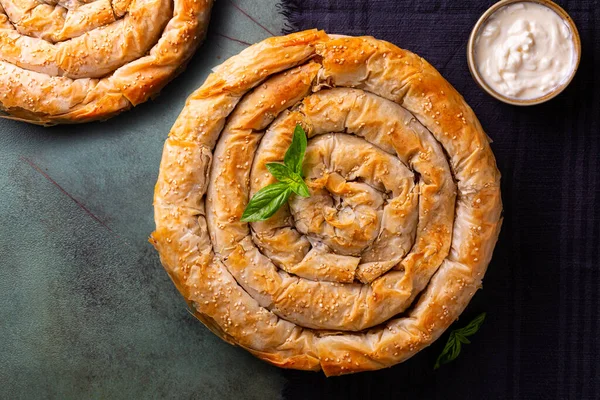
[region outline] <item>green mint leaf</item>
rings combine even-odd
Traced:
[[[451,332],[447,342],[442,352],[438,357],[434,366],[434,369],[438,369],[442,365],[450,362],[457,358],[460,353],[463,344],[469,344],[471,343],[467,336],[471,336],[477,332],[481,326],[487,314],[483,313],[479,315],[463,328],[457,329]]]
[[[251,199],[245,209],[241,219],[242,222],[253,222],[265,220],[272,216],[288,199],[292,192],[288,184],[282,182],[278,182],[267,186],[258,191]]]
[[[302,165],[307,145],[307,141],[306,134],[304,130],[301,125],[297,124],[293,133],[292,141],[290,146],[287,151],[284,157],[284,164],[290,168],[293,171],[301,176],[302,176]]]

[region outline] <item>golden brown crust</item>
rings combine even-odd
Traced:
[[[217,335],[280,367],[323,371],[331,375],[383,368],[402,362],[435,340],[458,317],[480,285],[499,233],[501,218],[500,177],[487,138],[472,111],[457,92],[423,58],[371,37],[337,37],[314,30],[264,40],[223,63],[190,98],[167,138],[155,193],[155,230],[151,240],[159,252],[163,265],[202,321]],[[309,199],[294,197],[269,220],[248,225],[239,221],[250,195],[274,180],[265,170],[265,163],[282,160],[296,123],[304,125],[309,137],[304,173],[311,192]]]
[[[0,93],[0,116],[43,125],[103,120],[148,100],[152,96],[157,94],[187,63],[205,35],[213,0],[100,0],[81,2],[74,0],[43,3],[36,0],[0,0]]]

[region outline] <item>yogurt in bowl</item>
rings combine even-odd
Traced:
[[[566,12],[554,3],[548,1],[532,0],[520,1],[504,0],[491,7],[480,19],[473,30],[468,47],[469,66],[472,74],[478,83],[493,96],[510,104],[525,105],[537,104],[546,101],[560,93],[572,79],[578,66],[580,55],[580,42],[576,27]]]

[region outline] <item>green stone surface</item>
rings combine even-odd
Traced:
[[[8,120],[0,120],[0,357],[0,399],[174,398],[229,399],[235,398],[264,399],[279,398],[284,381],[281,371],[220,340],[188,313],[185,303],[160,265],[157,254],[147,240],[154,227],[152,200],[163,144],[188,95],[203,83],[211,68],[247,47],[234,39],[252,43],[281,32],[284,22],[273,0],[218,0],[215,5],[208,37],[185,71],[164,89],[157,98],[105,122],[45,128]]]

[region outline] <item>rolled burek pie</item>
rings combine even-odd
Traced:
[[[156,229],[151,238],[169,275],[199,320],[220,337],[279,367],[324,371],[328,376],[377,369],[399,364],[433,342],[456,320],[481,284],[501,226],[500,176],[488,139],[473,112],[453,87],[427,62],[415,54],[371,37],[345,37],[312,30],[261,41],[221,64],[188,99],[165,144],[154,200]],[[303,127],[308,139],[301,171],[310,196],[292,195],[270,218],[249,223],[241,220],[248,203],[260,190],[277,182],[266,166],[284,161],[296,127]]]
[[[183,69],[204,37],[208,22],[212,0],[0,0],[0,114],[6,117],[43,125],[103,120],[146,101],[161,90],[167,82]]]

